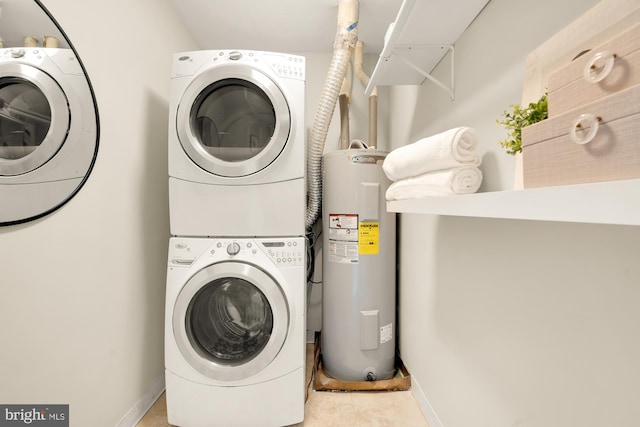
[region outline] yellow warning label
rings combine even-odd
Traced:
[[[379,253],[379,222],[360,222],[358,229],[358,253],[362,255],[371,255]]]

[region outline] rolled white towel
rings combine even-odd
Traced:
[[[392,183],[387,190],[386,195],[386,200],[397,200],[419,198],[429,196],[442,196],[475,193],[479,188],[482,182],[482,173],[480,169],[476,167],[460,167],[439,171],[431,172],[414,177],[403,179]]]
[[[434,171],[447,169],[462,166],[479,166],[482,158],[473,151],[477,144],[477,132],[471,127],[458,127],[417,141],[394,150],[388,154],[383,163],[383,170],[389,179],[394,181]]]

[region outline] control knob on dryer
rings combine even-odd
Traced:
[[[227,253],[232,256],[235,255],[237,255],[240,251],[240,246],[237,242],[233,242],[227,246]]]

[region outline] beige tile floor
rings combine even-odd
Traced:
[[[310,386],[308,392],[308,396],[305,406],[305,419],[303,423],[297,424],[293,427],[341,427],[345,426],[356,427],[429,427],[410,391],[376,392],[336,392],[316,391]],[[164,392],[154,405],[137,425],[137,427],[170,427],[167,421],[166,412],[166,402]],[[312,379],[313,344],[308,344],[307,349],[307,378]]]

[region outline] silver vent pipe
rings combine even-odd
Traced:
[[[320,215],[322,195],[322,185],[321,162],[328,130],[335,108],[339,92],[358,38],[358,28],[359,0],[339,0],[338,7],[338,17],[337,30],[334,42],[334,49],[331,61],[312,128],[307,156],[307,196],[306,229],[310,230]]]

